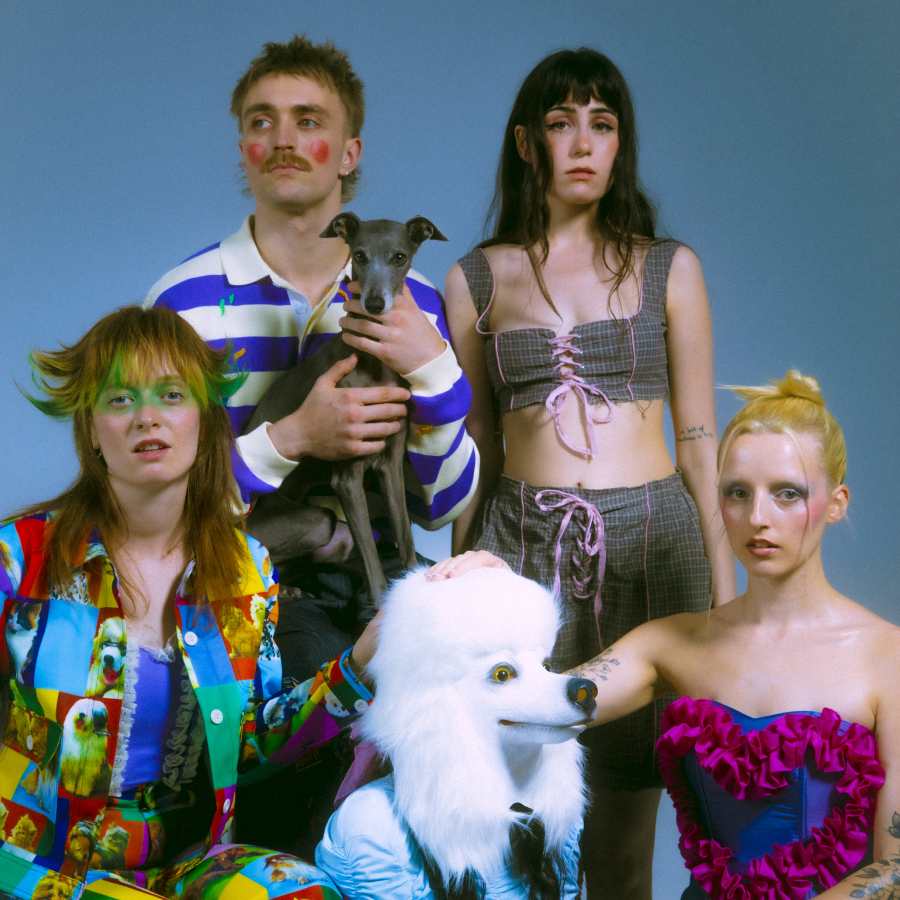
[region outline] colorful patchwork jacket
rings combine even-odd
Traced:
[[[134,656],[126,653],[118,671],[104,663],[103,646],[113,632],[127,645],[114,568],[98,534],[90,535],[76,564],[74,580],[62,595],[48,589],[45,577],[45,534],[53,519],[41,515],[22,518],[0,527],[0,590],[3,636],[0,646],[0,695],[10,708],[0,750],[0,891],[22,891],[24,882],[50,870],[82,878],[85,870],[72,856],[73,837],[88,834],[121,784],[132,726]],[[241,535],[247,547],[237,596],[196,603],[188,592],[193,562],[187,568],[175,596],[176,641],[186,676],[163,759],[163,784],[175,791],[192,779],[205,751],[215,797],[215,809],[204,847],[229,840],[237,783],[305,754],[336,736],[355,713],[364,709],[371,695],[350,670],[346,655],[324,665],[314,678],[283,693],[280,655],[273,639],[277,617],[277,587],[266,550],[250,536]]]

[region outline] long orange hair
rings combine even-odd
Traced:
[[[227,352],[212,351],[188,323],[170,309],[126,306],[102,318],[76,343],[56,351],[32,353],[33,379],[42,397],[25,394],[36,407],[54,418],[71,418],[80,470],[75,482],[60,495],[22,510],[19,515],[54,512],[52,527],[48,529],[47,572],[49,585],[63,587],[72,580],[72,564],[91,529],[98,529],[108,549],[118,547],[127,539],[127,524],[109,484],[105,462],[94,451],[90,434],[93,412],[102,389],[112,383],[144,383],[159,366],[173,368],[185,381],[200,410],[200,430],[197,456],[189,474],[181,531],[186,553],[194,559],[193,593],[199,598],[226,597],[237,584],[246,548],[238,532],[240,501],[231,467],[232,434],[223,403],[247,377],[228,373]]]

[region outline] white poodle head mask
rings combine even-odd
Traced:
[[[485,873],[498,868],[509,850],[509,827],[520,814],[510,808],[520,803],[542,818],[548,851],[561,846],[582,818],[584,801],[580,746],[573,738],[583,730],[593,708],[593,694],[585,700],[585,681],[549,672],[545,664],[552,651],[560,621],[554,598],[542,587],[505,569],[482,568],[453,579],[427,582],[421,570],[394,584],[385,601],[377,651],[368,668],[376,683],[375,698],[362,720],[362,732],[393,764],[396,808],[448,880],[471,869]]]

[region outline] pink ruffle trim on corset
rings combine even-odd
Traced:
[[[774,900],[803,900],[813,888],[829,888],[859,866],[867,851],[878,791],[884,782],[884,771],[878,760],[875,735],[863,725],[852,724],[841,734],[841,717],[828,707],[819,715],[787,713],[761,730],[744,733],[726,710],[710,700],[682,698],[669,705],[662,722],[663,733],[656,745],[658,765],[673,801],[680,836],[679,847],[693,878],[715,900],[752,900],[765,897]],[[805,765],[807,753],[812,752],[815,767],[821,772],[841,774],[834,788],[845,801],[832,807],[821,827],[812,828],[810,838],[772,847],[771,852],[752,860],[742,874],[728,870],[733,851],[708,836],[698,818],[695,798],[681,766],[681,759],[692,750],[699,765],[724,789],[736,798],[753,800],[774,795],[788,785],[792,771]]]

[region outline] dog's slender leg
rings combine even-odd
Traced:
[[[369,608],[360,608],[360,619],[365,622],[379,606],[386,586],[386,581],[372,533],[363,483],[364,465],[363,460],[352,460],[334,466],[331,482],[333,488],[343,508],[355,543],[363,562],[369,586],[370,598]]]
[[[416,561],[409,516],[406,504],[404,470],[405,430],[389,438],[382,463],[378,468],[378,474],[389,517],[398,549],[401,562],[406,570],[412,568]]]

